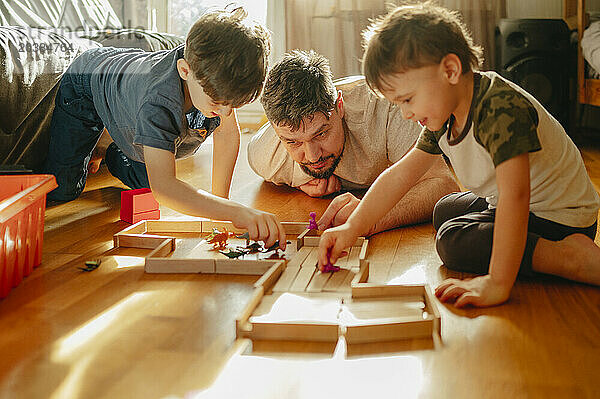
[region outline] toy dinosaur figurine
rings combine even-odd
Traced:
[[[214,249],[222,250],[226,249],[227,245],[227,240],[235,234],[229,232],[225,228],[223,233],[215,229],[211,235],[207,239],[207,243],[212,244]]]

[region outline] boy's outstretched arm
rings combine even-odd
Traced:
[[[430,168],[402,198],[398,201],[394,207],[372,226],[366,235],[370,235],[402,226],[431,221],[434,207],[438,200],[449,193],[460,191],[460,188],[442,157],[438,158]],[[361,201],[352,194],[348,192],[334,198],[318,222],[321,230],[343,224]]]
[[[161,204],[182,213],[193,216],[205,217],[217,220],[231,220],[236,227],[248,230],[251,239],[264,241],[266,246],[271,246],[279,239],[281,249],[285,249],[286,239],[284,230],[282,226],[274,215],[247,207],[239,203],[219,197],[202,190],[197,189],[186,183],[176,178],[175,158],[173,153],[165,150],[144,146],[144,155],[150,186],[157,201]]]
[[[530,189],[529,162],[528,152],[505,161],[496,167],[496,177],[499,193],[495,219],[492,251],[488,275],[476,277],[469,280],[448,279],[436,288],[436,294],[442,302],[456,300],[455,307],[462,307],[468,304],[476,306],[491,306],[503,303],[508,299],[519,270],[525,247],[527,235],[529,211]]]
[[[221,118],[221,125],[213,132],[212,175],[212,193],[223,198],[229,198],[229,195],[232,177],[239,151],[240,143],[240,130],[235,109],[233,109],[229,115]]]
[[[342,252],[352,244],[358,236],[368,233],[372,226],[394,207],[399,200],[404,196],[429,169],[440,156],[427,153],[414,147],[409,153],[396,163],[387,169],[378,177],[356,209],[352,213],[346,222],[342,225],[325,231],[321,237],[319,248],[319,265],[326,265],[329,256],[331,263],[335,263]]]

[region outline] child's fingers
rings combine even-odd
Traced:
[[[256,241],[258,240],[259,233],[258,230],[256,223],[252,222],[247,227],[248,234],[251,240]]]
[[[460,296],[456,301],[454,305],[456,306],[454,307],[460,308],[464,307],[468,305],[479,306],[481,301],[481,297],[472,293],[473,292],[466,292]]]
[[[330,250],[333,245],[333,241],[334,239],[332,235],[325,232],[321,237],[319,244],[319,265],[327,265],[330,255]]]
[[[276,220],[277,227],[278,231],[279,243],[279,247],[280,249],[285,251],[287,243],[285,230],[283,226],[280,222]]]
[[[445,290],[443,294],[439,297],[441,302],[446,302],[454,300],[458,297],[464,294],[467,290],[461,286],[457,286],[453,285]]]

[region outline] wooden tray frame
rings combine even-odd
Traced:
[[[384,285],[367,283],[369,275],[369,263],[366,257],[368,246],[368,240],[360,236],[354,246],[361,248],[359,258],[359,269],[351,283],[351,298],[397,298],[405,296],[422,296],[425,305],[424,316],[410,321],[406,317],[358,325],[348,325],[329,323],[313,323],[309,322],[289,323],[250,322],[251,317],[265,296],[269,293],[285,271],[290,260],[196,259],[172,259],[164,257],[175,249],[175,238],[151,233],[209,233],[214,228],[225,228],[238,234],[245,232],[234,227],[232,223],[206,220],[186,221],[144,220],[129,227],[114,235],[114,247],[131,247],[153,249],[145,259],[145,271],[149,273],[208,273],[261,275],[254,285],[252,297],[235,322],[237,338],[327,342],[335,342],[343,335],[348,345],[440,336],[441,318],[430,288],[426,285]],[[297,248],[318,246],[319,238],[316,231],[306,229],[306,223],[290,222],[282,222],[287,234],[292,235],[297,234]],[[339,293],[342,302],[347,294]]]
[[[196,273],[262,275],[268,272],[274,264],[285,263],[285,260],[274,259],[270,260],[218,259],[184,258],[171,259],[165,256],[175,250],[176,241],[175,237],[153,234],[154,233],[211,233],[213,228],[226,229],[239,235],[246,231],[238,229],[230,222],[223,221],[197,220],[192,221],[144,220],[133,225],[113,235],[114,247],[127,247],[153,249],[145,258],[144,268],[147,273]],[[305,233],[307,223],[291,222],[283,222],[286,233],[291,235]]]

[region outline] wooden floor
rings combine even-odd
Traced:
[[[243,341],[235,342],[234,320],[249,299],[255,277],[204,275],[147,275],[142,269],[144,250],[112,250],[112,235],[128,225],[118,220],[121,185],[104,168],[91,178],[83,195],[76,201],[47,208],[43,263],[0,303],[0,398],[159,398],[164,396],[214,398],[419,398],[597,398],[600,391],[600,288],[549,278],[542,281],[517,281],[508,303],[495,308],[458,310],[439,304],[442,317],[442,342],[427,340],[346,347],[341,340],[336,347],[317,344],[255,342],[251,352]],[[433,287],[449,275],[434,250],[432,225],[426,224],[379,234],[372,238],[367,256],[371,264],[370,282],[427,283]],[[310,210],[322,214],[329,200],[310,198],[295,190],[265,183],[248,169],[243,147],[234,177],[232,199],[277,214],[283,221],[305,221]],[[194,158],[178,163],[179,177],[199,187],[210,188],[210,149],[207,144]],[[600,147],[584,149],[583,156],[596,188],[600,188]],[[86,260],[102,258],[101,267],[88,274],[78,269]],[[163,216],[178,217],[173,212],[162,208]]]

